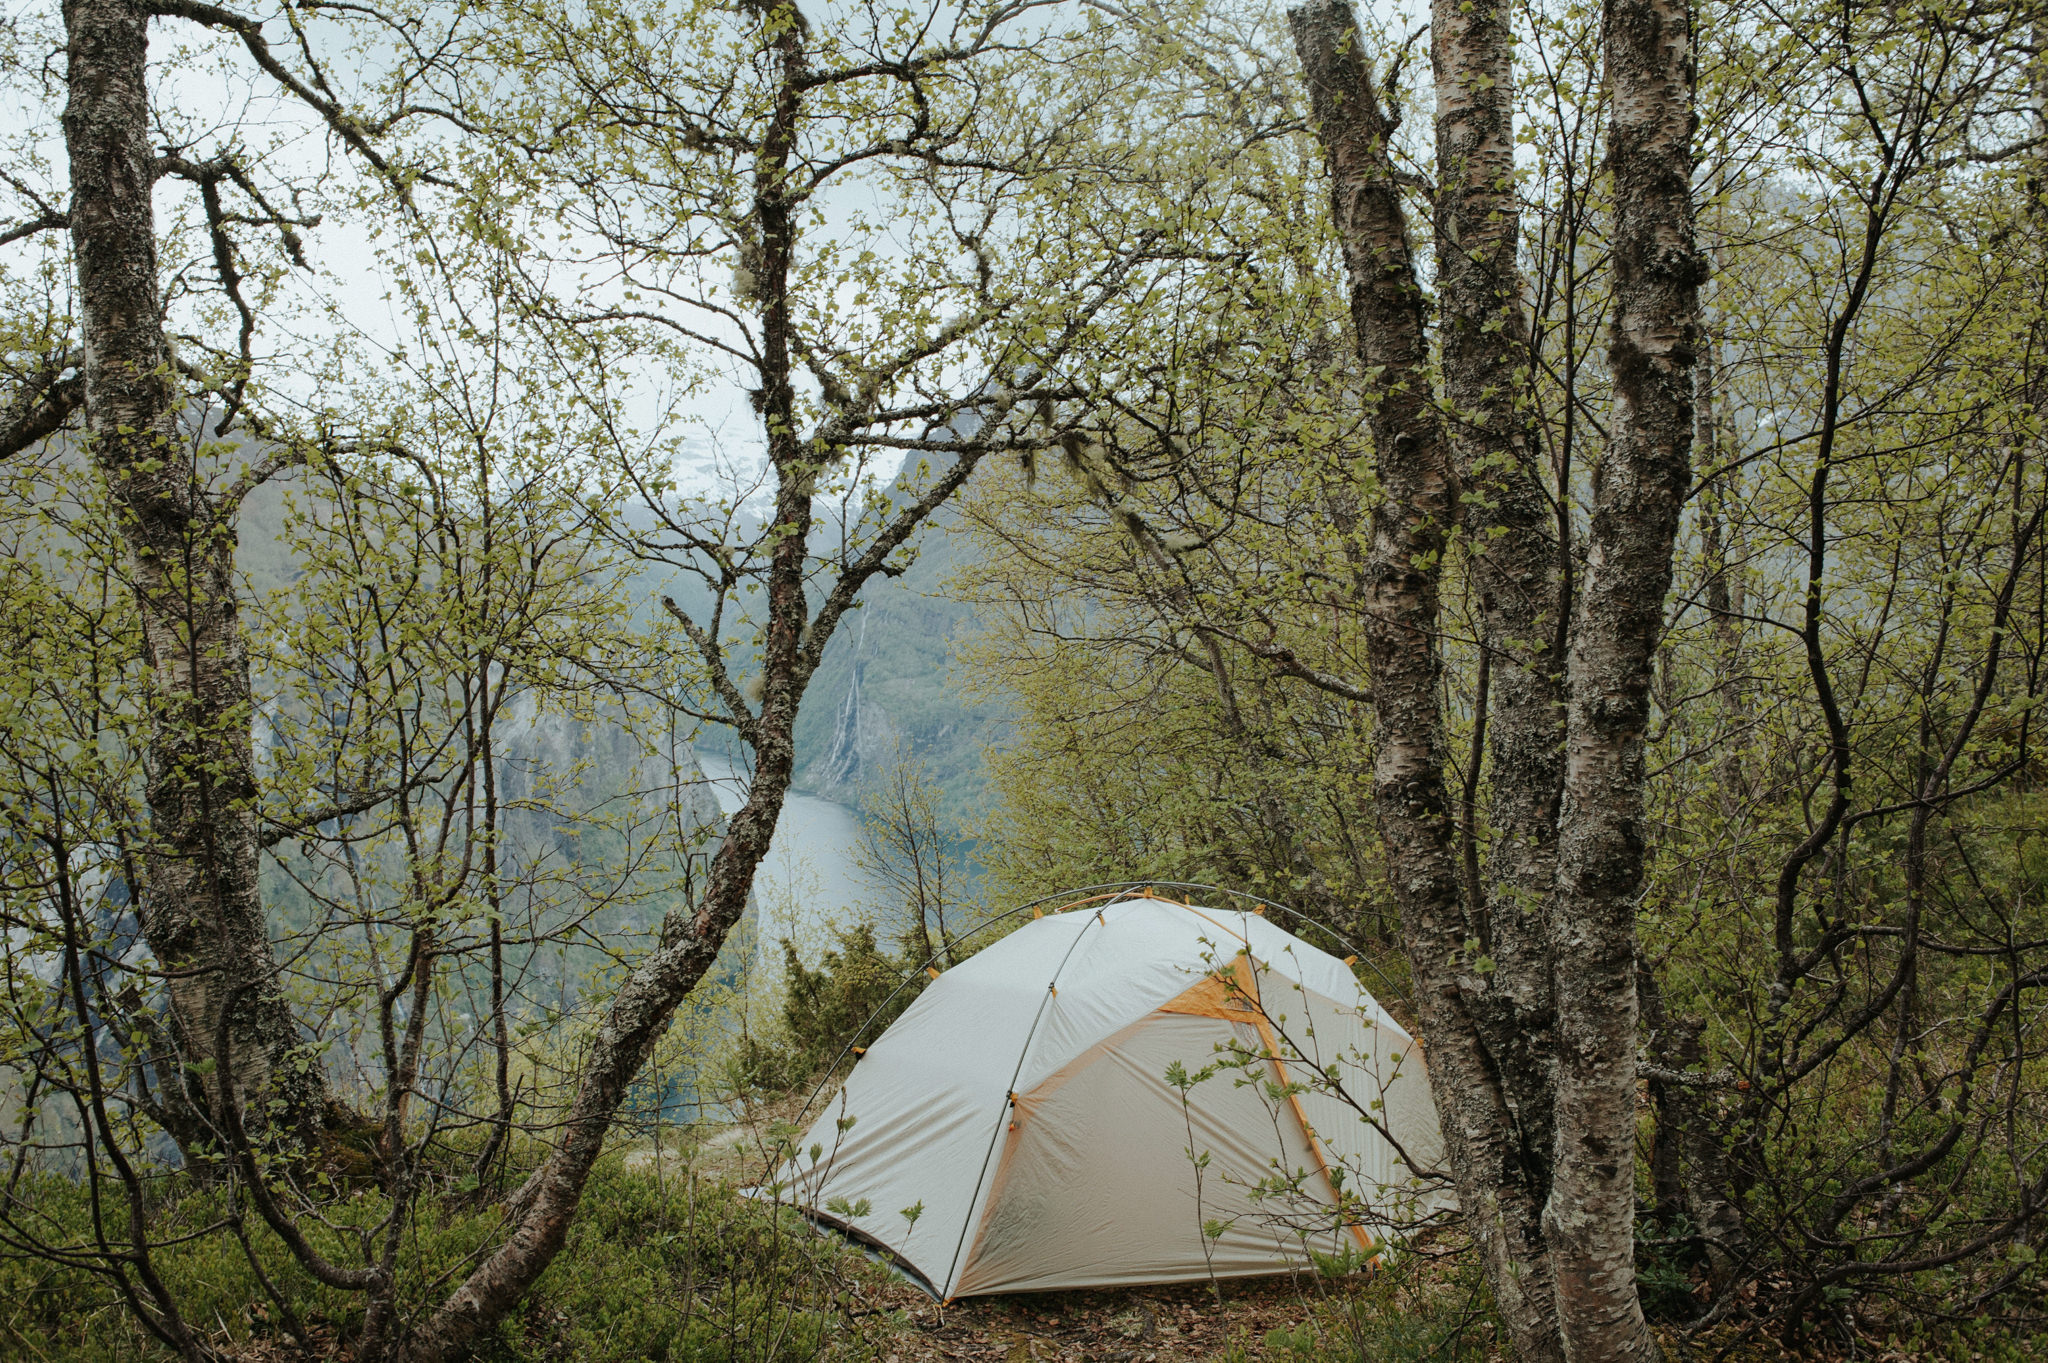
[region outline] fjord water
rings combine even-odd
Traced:
[[[791,793],[785,800],[771,846],[755,880],[756,965],[772,971],[780,966],[782,938],[793,940],[805,962],[812,962],[833,943],[833,926],[848,926],[863,917],[872,918],[885,941],[896,927],[862,877],[854,859],[861,829],[857,812],[844,804],[811,795]],[[749,773],[721,751],[700,749],[697,758],[724,815],[736,811],[745,799]]]

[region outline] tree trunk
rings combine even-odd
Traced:
[[[1440,707],[1439,592],[1441,559],[1460,504],[1451,448],[1431,394],[1421,292],[1415,277],[1404,211],[1387,149],[1394,125],[1382,107],[1352,9],[1346,0],[1321,0],[1289,14],[1330,170],[1332,212],[1350,280],[1350,301],[1360,359],[1377,377],[1371,426],[1381,499],[1372,516],[1362,607],[1376,719],[1375,806],[1417,989],[1431,1082],[1465,1223],[1480,1250],[1490,1285],[1520,1355],[1531,1363],[1558,1358],[1536,1203],[1521,1182],[1515,1125],[1498,1058],[1488,1049],[1471,1003],[1481,984],[1466,946],[1471,927],[1463,909],[1453,813],[1444,778],[1446,740]]]
[[[1689,1097],[1683,1085],[1666,1080],[1660,1072],[1645,1084],[1653,1119],[1649,1165],[1653,1215],[1661,1229],[1669,1229],[1684,1212],[1684,1136]],[[1676,1025],[1666,1012],[1655,970],[1646,958],[1637,960],[1638,1001],[1647,1057],[1659,1072],[1684,1068],[1678,1059],[1682,1031],[1694,1038],[1693,1055],[1697,1058],[1697,1028]]]
[[[1724,447],[1718,344],[1703,299],[1695,368],[1694,460],[1718,474],[1699,492],[1701,537],[1706,579],[1706,603],[1714,638],[1715,687],[1723,719],[1718,798],[1725,818],[1748,804],[1748,781],[1744,752],[1749,743],[1747,702],[1742,679],[1742,628],[1740,618],[1746,608],[1742,576],[1745,570],[1731,510],[1740,504],[1740,470],[1729,465]],[[1703,261],[1712,262],[1712,250],[1701,250]]]
[[[236,534],[232,515],[202,485],[196,433],[181,431],[160,310],[152,199],[154,176],[146,80],[148,8],[136,0],[66,0],[68,102],[63,117],[72,184],[70,224],[76,258],[88,450],[109,488],[129,554],[151,684],[146,789],[151,835],[139,894],[143,935],[168,979],[176,1055],[154,1057],[161,1088],[205,1110],[217,1085],[197,1082],[192,1067],[225,1066],[254,1124],[311,1130],[321,1115],[325,1084],[314,1060],[294,1053],[298,1038],[278,973],[262,909],[249,664],[234,582]],[[195,1123],[174,1134],[190,1155],[214,1138]]]
[[[1436,0],[1431,30],[1436,96],[1436,225],[1442,373],[1452,444],[1465,490],[1463,511],[1487,674],[1487,821],[1490,840],[1473,933],[1494,969],[1471,977],[1472,1011],[1501,1079],[1511,1129],[1500,1147],[1499,1180],[1513,1193],[1502,1231],[1516,1240],[1529,1321],[1517,1344],[1524,1358],[1557,1357],[1552,1286],[1539,1212],[1549,1194],[1554,1066],[1550,934],[1562,774],[1562,661],[1556,654],[1561,588],[1554,517],[1516,399],[1525,386],[1529,354],[1518,265],[1519,220],[1514,173],[1514,39],[1504,0]]]
[[[591,1047],[557,1148],[514,1197],[516,1220],[512,1233],[404,1343],[403,1357],[421,1363],[457,1356],[497,1323],[521,1299],[561,1249],[617,1109],[683,999],[712,964],[729,931],[743,913],[758,863],[766,854],[793,770],[792,721],[798,694],[770,700],[776,710],[763,714],[750,799],[732,818],[711,865],[705,897],[687,917],[664,926],[662,944],[636,967],[619,991]],[[808,537],[796,535],[778,545],[777,558],[793,557],[797,567],[786,579],[778,569],[775,592],[794,592],[801,613],[801,565]],[[778,501],[778,514],[808,516],[808,495],[795,494],[786,486]],[[772,615],[771,654],[776,650],[775,634],[789,634],[782,647],[794,649],[794,629],[785,627],[786,602]]]
[[[1608,353],[1615,386],[1609,437],[1598,469],[1579,611],[1572,630],[1555,946],[1558,1052],[1555,1165],[1545,1217],[1567,1354],[1575,1363],[1655,1359],[1659,1352],[1643,1318],[1634,1280],[1636,1049],[1635,917],[1648,839],[1644,821],[1645,743],[1654,650],[1662,631],[1678,520],[1690,479],[1697,288],[1703,270],[1695,249],[1690,181],[1694,117],[1689,10],[1677,0],[1609,0],[1603,24],[1611,114],[1608,160],[1614,195],[1615,321]]]
[[[1682,1171],[1684,1204],[1703,1243],[1715,1286],[1725,1286],[1750,1251],[1739,1207],[1731,1199],[1724,1135],[1726,1122],[1702,1094],[1681,1092],[1676,1114]],[[1676,1064],[1682,1071],[1700,1068],[1705,1058],[1702,1021],[1688,1020],[1678,1026]]]
[[[525,1295],[561,1248],[618,1107],[681,1003],[709,968],[747,904],[757,868],[766,854],[794,772],[794,726],[801,700],[835,628],[859,592],[919,525],[964,483],[981,456],[965,448],[917,501],[899,511],[859,558],[846,567],[813,617],[805,594],[813,524],[813,490],[821,466],[839,453],[799,434],[788,292],[802,210],[788,183],[807,65],[802,24],[776,25],[768,43],[781,72],[777,99],[755,159],[754,218],[760,232],[758,282],[761,316],[758,400],[777,486],[774,523],[778,528],[766,578],[767,620],[762,662],[763,695],[745,730],[756,762],[747,802],[732,816],[711,863],[701,904],[680,906],[664,921],[657,945],[621,985],[590,1048],[557,1148],[511,1199],[512,1233],[399,1347],[407,1363],[436,1363],[466,1351]]]

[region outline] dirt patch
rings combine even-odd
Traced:
[[[884,1363],[936,1363],[940,1360],[1001,1360],[1006,1363],[1172,1363],[1221,1358],[1236,1349],[1255,1356],[1267,1332],[1297,1323],[1310,1312],[1312,1285],[1285,1277],[1226,1282],[1220,1309],[1208,1284],[1191,1284],[1102,1291],[1025,1294],[968,1299],[943,1308],[905,1285],[898,1304],[910,1322]]]

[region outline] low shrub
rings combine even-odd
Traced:
[[[732,1083],[745,1092],[788,1092],[812,1082],[851,1046],[867,1046],[913,1003],[927,981],[921,961],[904,948],[892,953],[880,945],[873,922],[863,921],[836,931],[837,947],[824,952],[816,968],[805,966],[792,942],[784,939],[784,995],[779,1017],[770,1036],[743,1038],[733,1064]]]
[[[1478,1363],[1497,1355],[1500,1333],[1476,1258],[1468,1253],[1447,1260],[1406,1252],[1392,1257],[1367,1276],[1337,1273],[1345,1264],[1328,1263],[1317,1301],[1305,1319],[1292,1326],[1268,1331],[1263,1341],[1262,1357],[1275,1363],[1425,1363]]]
[[[835,1238],[820,1236],[796,1214],[684,1169],[665,1172],[610,1156],[595,1173],[564,1249],[520,1307],[476,1354],[479,1363],[863,1363],[877,1353],[870,1335],[889,1322],[856,1304],[880,1281],[880,1270]],[[263,1227],[245,1223],[249,1252],[221,1219],[222,1196],[173,1177],[160,1187],[163,1218],[151,1260],[194,1330],[217,1349],[236,1350],[301,1331],[319,1353],[339,1356],[361,1321],[358,1298],[313,1283]],[[166,1355],[136,1323],[113,1281],[0,1245],[0,1356],[60,1363],[124,1363]],[[422,1313],[501,1231],[498,1210],[458,1196],[421,1203],[401,1266],[403,1313]],[[17,1184],[11,1217],[34,1222],[44,1243],[78,1243],[90,1238],[93,1214],[89,1190],[61,1179]],[[342,1240],[349,1227],[381,1220],[386,1206],[379,1194],[361,1191],[326,1207],[315,1243],[346,1261]]]

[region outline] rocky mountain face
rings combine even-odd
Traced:
[[[902,753],[924,764],[944,792],[956,822],[966,822],[986,791],[983,750],[1001,738],[1009,719],[997,706],[977,704],[963,694],[952,653],[954,641],[972,625],[971,608],[943,597],[944,582],[965,546],[948,516],[924,532],[918,559],[903,576],[878,582],[865,593],[863,607],[847,619],[829,645],[797,726],[800,788],[845,804],[857,804],[865,780]]]
[[[972,627],[972,608],[946,598],[946,581],[969,547],[956,512],[942,510],[914,541],[918,557],[900,577],[875,579],[862,594],[860,607],[841,620],[807,693],[795,730],[797,753],[796,792],[857,806],[864,784],[901,753],[924,765],[945,794],[955,823],[966,824],[985,796],[984,751],[1006,732],[1010,718],[1000,705],[978,704],[964,695],[953,654],[955,641]],[[682,574],[649,572],[635,592],[650,619],[665,593],[689,610],[709,607],[701,584]],[[709,751],[726,751],[733,745],[730,733],[711,729],[698,740]],[[738,633],[743,623],[728,616],[728,628]]]
[[[1000,706],[976,704],[962,694],[953,657],[953,642],[972,626],[972,608],[944,597],[946,580],[968,547],[954,511],[942,511],[917,539],[918,557],[901,577],[876,579],[836,631],[807,697],[796,730],[798,752],[797,791],[856,806],[865,781],[901,753],[925,765],[944,792],[956,821],[965,824],[986,793],[983,751],[1002,737],[1009,719]],[[286,585],[298,570],[279,540],[289,479],[281,479],[253,494],[244,510],[239,561],[252,593]],[[640,760],[612,750],[622,736],[603,724],[571,724],[559,717],[536,717],[534,732],[522,740],[548,749],[530,754],[538,762],[573,762],[572,749],[601,769],[618,772]],[[665,593],[689,608],[702,588],[682,574],[651,571],[635,586],[636,616],[652,620]],[[731,735],[713,731],[700,736],[699,744],[717,752],[731,747]],[[707,790],[703,800],[711,818],[718,812]]]

